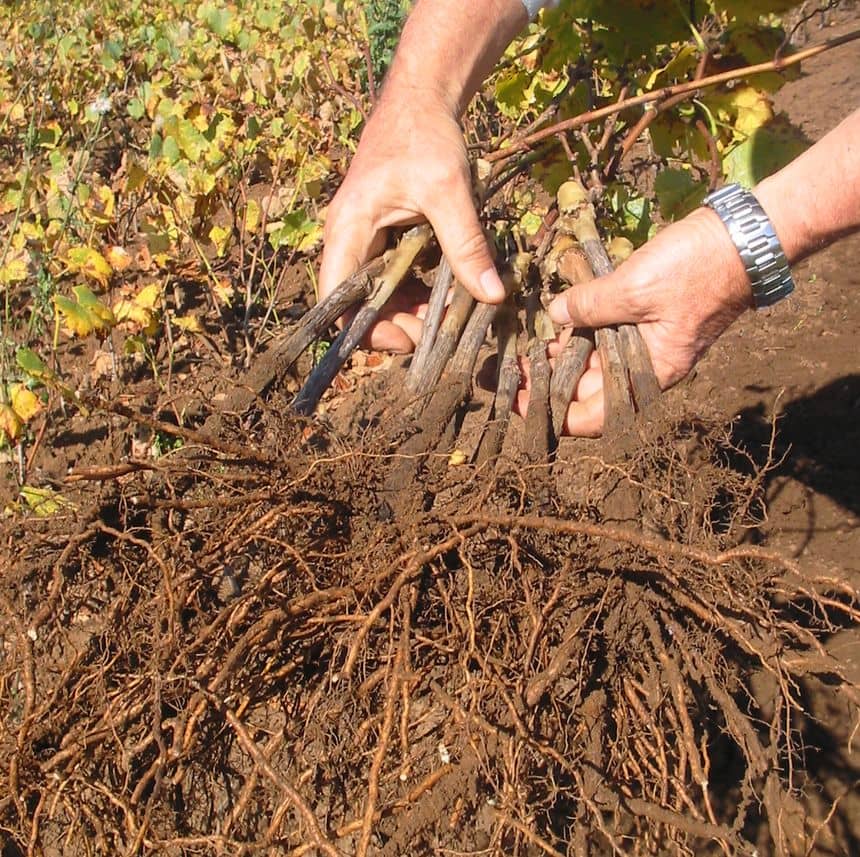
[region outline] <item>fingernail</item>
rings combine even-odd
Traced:
[[[505,288],[497,272],[493,267],[483,272],[479,279],[479,283],[487,301],[491,303],[496,303],[500,302],[504,299],[506,292]]]
[[[569,324],[571,320],[566,301],[563,295],[560,295],[551,302],[548,312],[552,321],[558,324]]]

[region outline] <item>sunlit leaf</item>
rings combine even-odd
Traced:
[[[222,257],[226,251],[229,241],[232,235],[232,229],[216,225],[209,230],[209,237],[215,246],[217,255]]]
[[[745,140],[733,148],[723,159],[723,167],[727,179],[747,187],[752,187],[763,179],[779,170],[807,149],[810,144],[801,131],[784,120],[778,120],[756,130]]]
[[[29,254],[25,249],[18,250],[9,250],[6,254],[6,259],[0,267],[0,284],[5,285],[26,280],[29,273]]]
[[[132,263],[132,255],[124,248],[117,245],[112,245],[107,250],[105,256],[108,263],[114,272],[124,272]]]
[[[83,337],[95,332],[103,333],[107,331],[117,322],[111,310],[103,303],[85,286],[76,286],[72,290],[77,300],[72,300],[62,295],[54,295],[54,301],[55,307],[61,315],[66,329],[70,334]]]
[[[243,221],[243,227],[246,232],[252,233],[256,230],[260,223],[261,217],[261,212],[260,205],[252,199],[248,201],[245,209]]]
[[[75,247],[68,251],[66,262],[69,271],[82,274],[96,281],[103,287],[107,287],[112,271],[111,266],[101,253],[90,247]]]
[[[202,333],[203,329],[197,316],[192,315],[177,316],[173,316],[170,321],[185,332],[194,333]]]
[[[142,328],[144,334],[151,335],[158,329],[158,310],[161,303],[162,295],[161,285],[152,282],[130,299],[122,299],[114,304],[113,312],[117,322],[130,322]]]
[[[20,435],[23,427],[23,423],[20,417],[10,404],[0,403],[0,437],[5,438],[8,442],[12,443],[16,442]]]
[[[23,384],[17,383],[9,386],[9,399],[11,406],[23,423],[26,423],[42,410],[44,406],[39,397]]]
[[[70,511],[75,508],[74,504],[58,493],[49,488],[38,488],[30,486],[22,486],[20,493],[21,497],[34,514],[40,517],[48,517],[63,511]]]

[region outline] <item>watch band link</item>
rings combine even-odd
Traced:
[[[753,194],[748,190],[736,184],[730,184],[708,195],[704,201],[720,218],[726,227],[740,255],[751,283],[753,299],[756,309],[769,306],[788,296],[794,289],[794,283],[785,254],[771,222]]]

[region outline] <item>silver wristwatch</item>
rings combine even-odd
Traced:
[[[768,307],[788,296],[794,289],[794,283],[786,257],[772,224],[755,197],[750,191],[736,184],[730,184],[708,195],[704,201],[722,220],[740,255],[751,283],[753,299],[756,308]]]

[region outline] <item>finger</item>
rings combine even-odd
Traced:
[[[632,296],[627,280],[623,275],[623,265],[619,270],[607,276],[571,287],[553,300],[549,308],[549,315],[555,323],[568,325],[572,324],[595,328],[620,323],[636,323],[644,318],[644,313],[636,301],[631,300]]]
[[[408,352],[411,352],[420,340],[423,326],[423,321],[411,312],[396,312],[390,317],[390,321],[400,328],[406,335],[409,341]]]
[[[440,193],[427,213],[443,252],[448,259],[456,277],[471,294],[478,300],[490,303],[499,303],[505,298],[505,288],[495,268],[492,257],[474,208],[468,183],[465,179],[457,183],[445,193]]]
[[[598,366],[590,368],[583,374],[577,385],[574,397],[574,401],[584,401],[603,389],[603,380],[602,371],[599,365]]]
[[[335,222],[327,223],[325,243],[321,260],[319,278],[319,295],[322,299],[336,289],[338,285],[354,273],[363,264],[383,250],[385,240],[385,231],[371,229],[369,220],[357,217],[350,222],[348,227],[343,225],[340,219]]]
[[[602,389],[582,401],[573,401],[569,407],[565,418],[564,433],[572,436],[585,437],[598,437],[602,434],[604,419],[604,399]]]
[[[386,351],[401,354],[411,353],[415,344],[413,340],[400,324],[403,322],[396,323],[390,320],[384,319],[377,322],[365,337],[363,345],[371,350]]]

